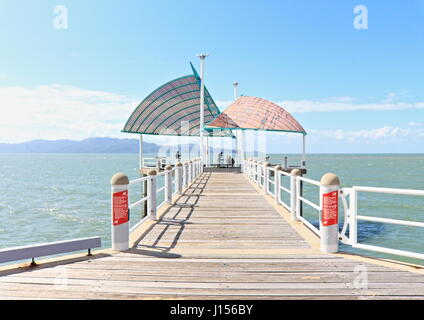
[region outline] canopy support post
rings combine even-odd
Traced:
[[[243,166],[245,158],[245,139],[244,130],[241,130],[240,133],[240,165],[243,169]]]
[[[201,59],[200,68],[201,85],[200,98],[200,130],[199,134],[200,138],[200,155],[202,162],[202,166],[205,162],[205,153],[203,139],[204,131],[203,133],[204,127],[204,61],[208,54],[200,54],[197,56]]]
[[[303,134],[302,145],[302,160],[301,167],[306,167],[306,141],[305,141],[306,136],[307,135]]]
[[[206,137],[206,167],[209,167],[209,132]]]
[[[142,169],[143,165],[143,150],[142,146],[143,138],[141,133],[139,136],[139,169]]]

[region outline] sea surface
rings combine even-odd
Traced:
[[[121,172],[125,173],[132,179],[137,178],[138,154],[0,154],[0,220],[0,248],[26,245],[85,237],[101,236],[103,248],[110,247],[111,238],[110,213],[110,179],[114,173]],[[327,172],[333,172],[339,176],[343,187],[360,186],[424,189],[424,154],[410,154],[406,155],[392,154],[315,154],[307,156],[307,178],[318,180]],[[424,222],[424,197],[401,196],[364,193],[359,193],[358,214]],[[424,229],[420,228],[367,222],[360,222],[358,232],[358,242],[369,244],[424,253]],[[371,256],[389,258],[423,265],[424,261],[358,250],[342,245],[342,250],[362,253]],[[318,188],[312,185],[305,184],[304,196],[315,203],[319,202]],[[303,215],[313,224],[318,225],[318,212],[304,204]],[[139,199],[142,192],[141,186],[137,185],[130,188],[130,201],[133,202]],[[141,208],[134,208],[131,212],[131,225],[137,223],[141,217]],[[282,163],[284,155],[271,155],[270,160],[273,164]],[[299,155],[288,155],[290,164],[299,163]],[[343,223],[343,212],[339,222]]]

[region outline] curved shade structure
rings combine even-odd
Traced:
[[[132,133],[159,135],[192,136],[199,136],[200,116],[200,78],[192,65],[193,74],[181,77],[166,83],[155,90],[144,99],[133,112],[124,127],[123,132]],[[220,112],[214,101],[205,87],[204,108],[204,123],[206,124],[219,116]],[[208,131],[213,131],[215,136],[233,136],[230,130],[224,130],[212,128]]]
[[[210,128],[242,129],[263,130],[289,132],[307,134],[304,129],[289,112],[276,104],[265,99],[247,96],[243,96],[239,98],[225,110],[215,119],[210,122],[207,127]]]

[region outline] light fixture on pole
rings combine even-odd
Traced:
[[[200,131],[199,133],[200,139],[200,156],[202,160],[202,164],[205,164],[205,156],[203,140],[204,122],[204,62],[205,58],[209,56],[209,54],[199,54],[197,55],[200,59],[200,75],[201,79],[200,100],[200,123],[199,127]]]

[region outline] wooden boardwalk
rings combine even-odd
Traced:
[[[303,226],[289,222],[284,218],[284,212],[279,212],[268,197],[264,196],[241,173],[203,173],[174,205],[166,210],[159,222],[151,226],[139,240],[135,247],[127,252],[117,253],[105,250],[90,257],[80,257],[41,264],[37,267],[0,271],[0,299],[42,298],[69,299],[184,299],[401,299],[424,299],[424,275],[421,271],[411,272],[396,268],[382,262],[352,257],[341,254],[322,254],[306,236],[308,232]],[[361,286],[366,277],[368,281],[368,288]]]

